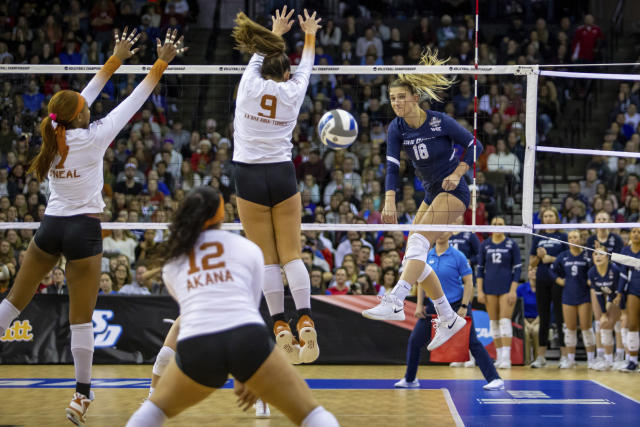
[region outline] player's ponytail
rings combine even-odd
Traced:
[[[192,251],[202,231],[209,228],[218,226],[224,220],[224,201],[219,191],[209,186],[197,187],[189,192],[184,199],[173,216],[173,220],[169,227],[170,235],[166,259],[169,260],[188,254]]]
[[[447,90],[455,83],[454,79],[441,74],[399,74],[397,79],[392,82],[389,88],[398,87],[406,87],[410,89],[411,93],[418,94],[422,97],[426,97],[439,102],[443,100],[438,93]],[[437,49],[432,50],[428,47],[423,53],[418,65],[428,65],[437,66],[446,64],[448,59],[443,60],[438,58],[438,53]]]
[[[266,78],[270,77],[280,79],[283,77],[285,72],[290,70],[290,62],[288,57],[285,53],[286,44],[282,36],[276,34],[248,18],[242,11],[236,15],[236,25],[231,33],[236,43],[235,48],[252,54],[257,53],[265,56],[261,71],[262,76]]]
[[[48,172],[51,167],[56,154],[60,154],[61,158],[58,167],[63,167],[64,161],[68,152],[68,147],[66,144],[66,130],[84,107],[84,98],[77,92],[69,90],[63,90],[55,94],[48,103],[48,115],[41,121],[40,128],[42,139],[42,144],[39,152],[33,159],[27,173],[33,172],[39,181],[46,179]]]

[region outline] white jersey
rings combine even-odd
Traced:
[[[180,327],[178,341],[200,335],[219,332],[251,323],[265,324],[259,309],[262,294],[262,287],[264,271],[264,261],[262,253],[258,246],[245,238],[227,231],[217,230],[208,230],[201,233],[190,255],[185,255],[170,261],[163,268],[163,278],[165,285],[180,307]]]
[[[79,128],[66,130],[66,144],[70,148],[62,168],[57,168],[61,158],[59,154],[56,155],[48,173],[51,193],[44,214],[54,216],[70,216],[89,213],[101,213],[105,205],[101,194],[103,187],[103,157],[106,150],[116,136],[148,98],[167,65],[164,61],[158,60],[147,76],[126,99],[104,118],[91,123],[87,129]],[[120,63],[112,57],[81,93],[86,102],[90,106]]]
[[[260,72],[264,57],[258,54],[253,55],[244,72],[238,88],[234,121],[234,147],[233,160],[242,163],[277,163],[291,160],[292,134],[297,122],[299,111],[305,97],[315,56],[315,36],[306,35],[301,61],[292,77],[286,83],[263,79]]]

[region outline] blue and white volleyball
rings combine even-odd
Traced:
[[[323,115],[318,124],[318,132],[321,142],[325,145],[334,149],[343,149],[348,147],[356,140],[358,133],[358,126],[354,117],[347,111],[340,109],[335,109],[329,111]]]

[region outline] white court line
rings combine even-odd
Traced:
[[[640,404],[640,401],[633,398],[629,396],[602,383],[596,380],[588,380],[617,394],[622,396],[636,403]]]
[[[444,395],[444,397],[456,426],[464,427],[464,424],[461,418],[453,401],[450,393],[447,388],[441,388]]]

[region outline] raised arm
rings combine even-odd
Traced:
[[[297,16],[301,27],[305,34],[305,40],[300,62],[293,76],[289,81],[289,82],[302,88],[306,91],[315,58],[315,53],[316,33],[321,27],[319,24],[322,18],[316,18],[316,11],[310,16],[305,8],[304,11],[304,18],[300,15]]]
[[[84,89],[81,94],[84,98],[88,106],[91,106],[106,84],[111,77],[124,61],[129,58],[137,52],[140,48],[131,49],[134,44],[138,41],[141,33],[136,34],[136,29],[127,34],[128,29],[126,26],[120,38],[119,34],[117,29],[114,34],[115,44],[114,53],[102,67],[98,73],[93,77]]]
[[[176,41],[177,35],[177,30],[168,30],[163,45],[159,39],[156,39],[157,43],[158,58],[145,78],[128,97],[102,120],[97,122],[96,141],[102,148],[106,148],[139,109],[146,101],[161,78],[169,63],[174,59],[177,54],[188,49],[185,47],[179,47],[183,42],[184,36]]]

